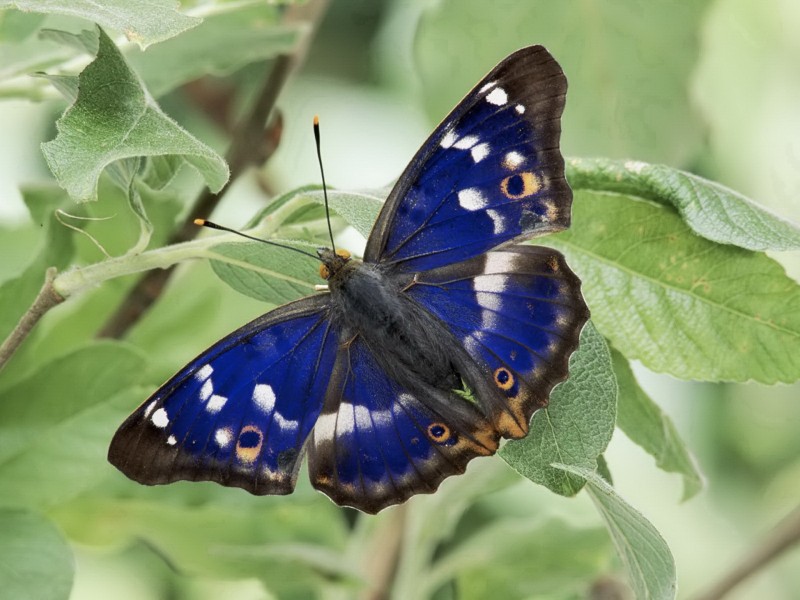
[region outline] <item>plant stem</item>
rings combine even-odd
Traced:
[[[183,224],[170,239],[170,245],[194,238],[200,229],[193,224],[194,218],[207,218],[229,187],[249,166],[265,163],[277,147],[282,129],[282,120],[278,118],[265,128],[265,124],[275,105],[279,94],[292,72],[302,63],[311,39],[327,7],[328,0],[313,0],[301,8],[293,7],[287,10],[286,22],[303,19],[311,24],[304,40],[292,54],[281,55],[276,58],[269,74],[249,111],[234,129],[231,143],[226,158],[230,168],[230,179],[218,193],[214,194],[205,189],[187,215]],[[168,269],[151,271],[139,280],[96,336],[121,339],[158,298],[172,275],[174,267]]]
[[[364,570],[369,586],[362,596],[362,600],[388,600],[391,596],[392,584],[396,574],[401,554],[406,526],[408,505],[404,503],[392,508],[384,527],[378,530],[369,553],[365,555],[366,561]]]
[[[696,597],[696,600],[720,600],[743,581],[758,572],[790,548],[800,542],[800,506],[797,506],[783,519],[777,525],[750,554],[746,556],[728,573],[704,593]]]
[[[45,280],[42,287],[31,306],[20,319],[18,323],[0,347],[0,370],[2,369],[32,329],[48,310],[64,301],[64,297],[57,292],[53,286],[57,270],[51,266],[45,273]]]

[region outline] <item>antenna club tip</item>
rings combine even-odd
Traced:
[[[193,223],[198,226],[203,226],[206,224],[206,220],[205,219],[197,218],[198,219],[194,219]]]
[[[313,123],[315,127],[318,127],[319,125],[319,117],[318,115],[314,115],[313,119]]]

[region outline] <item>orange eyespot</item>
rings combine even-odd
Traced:
[[[449,427],[443,423],[435,422],[428,426],[427,432],[432,441],[437,442],[443,442],[449,439],[451,435]]]
[[[337,249],[336,252],[337,255],[345,259],[349,259],[351,258],[351,254],[348,250],[344,249]]]
[[[328,280],[330,276],[330,271],[326,264],[320,264],[319,271],[320,277],[325,280]]]
[[[501,190],[504,195],[510,199],[521,199],[532,195],[539,191],[541,187],[540,181],[535,174],[529,171],[526,171],[510,175],[503,179],[500,184]]]
[[[508,369],[501,367],[494,371],[494,380],[497,386],[502,390],[506,391],[512,388],[515,382],[515,379],[512,373]]]
[[[238,458],[243,462],[248,463],[252,463],[256,460],[260,453],[263,441],[263,435],[259,428],[253,425],[246,425],[241,431],[238,438],[235,451]]]

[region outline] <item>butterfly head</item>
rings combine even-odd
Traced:
[[[328,280],[341,270],[344,265],[347,264],[351,257],[350,252],[344,249],[336,249],[335,251],[328,248],[318,248],[317,253],[322,261],[319,268],[319,273],[322,279]]]

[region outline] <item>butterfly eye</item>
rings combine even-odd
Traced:
[[[500,366],[494,373],[494,379],[497,386],[502,390],[506,391],[512,388],[515,382],[515,379],[511,372],[504,368]]]
[[[442,423],[436,423],[430,424],[427,430],[428,434],[432,441],[439,443],[444,442],[450,438],[450,430],[448,426]]]
[[[515,200],[525,198],[538,192],[541,187],[540,181],[534,173],[526,171],[508,176],[502,180],[500,185],[502,193],[507,197]]]
[[[336,252],[337,255],[347,260],[351,258],[351,254],[348,250],[344,249],[337,249]]]
[[[323,264],[320,264],[319,271],[320,277],[325,280],[328,280],[330,276],[330,271],[327,265]]]

